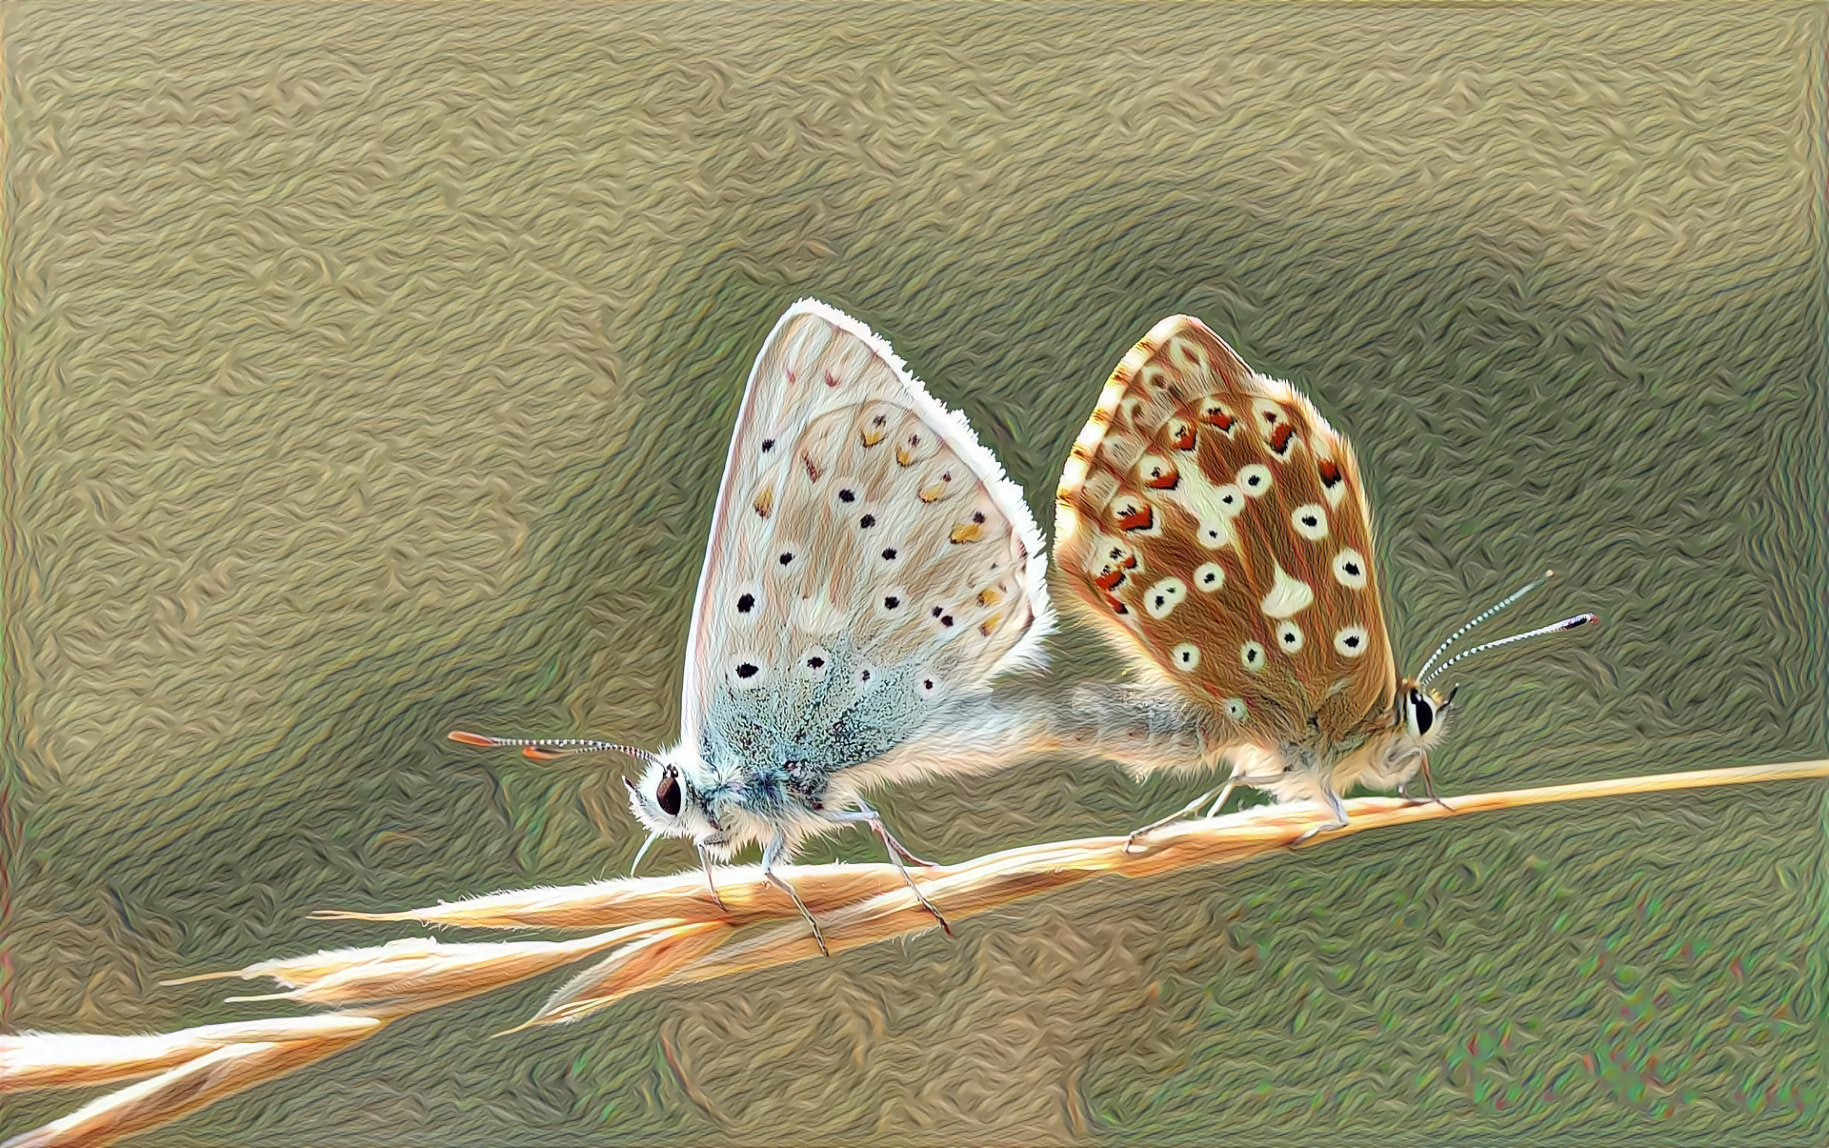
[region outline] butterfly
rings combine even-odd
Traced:
[[[1008,670],[1041,666],[1041,639],[1052,629],[1044,544],[1024,497],[964,420],[931,397],[884,341],[855,319],[807,298],[784,312],[755,360],[730,446],[688,633],[679,740],[658,752],[605,741],[496,738],[457,732],[452,739],[481,746],[518,746],[535,759],[618,750],[646,763],[639,783],[627,782],[633,814],[651,831],[634,864],[660,836],[690,837],[698,850],[714,900],[713,859],[726,861],[747,844],[760,843],[763,875],[793,900],[826,950],[818,922],[776,868],[805,837],[853,823],[870,826],[927,910],[947,925],[909,876],[902,860],[928,865],[905,849],[861,794],[881,782],[998,766],[999,715],[988,686]]]
[[[1055,573],[1072,603],[1137,664],[1144,684],[1081,693],[1082,725],[1096,723],[1095,708],[1117,724],[1151,722],[1164,733],[1104,747],[1140,775],[1163,769],[1231,765],[1229,780],[1170,817],[1135,831],[1131,840],[1211,803],[1206,816],[1215,815],[1237,784],[1264,789],[1280,800],[1314,799],[1332,815],[1300,838],[1347,824],[1341,794],[1355,784],[1406,791],[1419,771],[1433,801],[1428,755],[1444,735],[1455,698],[1428,688],[1446,669],[1482,651],[1598,622],[1591,613],[1476,646],[1434,664],[1454,641],[1543,583],[1538,579],[1453,632],[1414,676],[1398,678],[1382,609],[1368,496],[1351,446],[1296,388],[1252,371],[1225,341],[1194,317],[1175,316],[1162,320],[1123,357],[1073,448],[1057,494]]]

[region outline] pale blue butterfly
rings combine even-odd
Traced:
[[[873,828],[906,878],[903,858],[921,863],[896,840],[861,793],[881,782],[998,767],[1024,718],[1005,711],[988,697],[991,681],[1012,668],[1041,665],[1040,641],[1055,621],[1045,586],[1045,546],[1022,494],[961,416],[933,399],[888,346],[860,322],[810,298],[789,307],[767,339],[752,369],[724,472],[688,638],[680,740],[659,753],[606,742],[453,737],[468,744],[522,746],[534,758],[619,749],[648,763],[640,783],[629,783],[632,808],[651,832],[635,863],[660,836],[691,837],[707,870],[752,841],[761,843],[764,875],[792,898],[826,948],[817,921],[775,868],[804,837],[855,822]],[[916,896],[946,925],[910,878]]]

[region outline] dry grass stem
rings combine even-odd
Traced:
[[[718,911],[699,873],[504,893],[393,914],[321,913],[319,917],[489,928],[588,928],[609,931],[573,940],[446,944],[426,937],[262,962],[232,972],[182,978],[178,983],[222,977],[269,978],[286,987],[286,999],[345,1006],[347,1010],[305,1017],[208,1026],[163,1035],[129,1036],[30,1033],[0,1038],[0,1091],[87,1085],[160,1073],[95,1100],[68,1116],[8,1141],[1,1148],[107,1144],[179,1117],[246,1088],[356,1045],[401,1016],[507,986],[610,949],[601,962],[565,984],[523,1027],[578,1019],[656,985],[702,981],[815,957],[819,951],[793,905],[752,868],[719,872],[719,888],[730,913]],[[915,873],[924,892],[954,921],[1104,874],[1141,878],[1202,865],[1235,863],[1287,847],[1317,820],[1314,807],[1290,804],[1164,827],[1127,851],[1123,836],[1032,845]],[[1372,829],[1557,802],[1703,787],[1829,777],[1829,760],[1609,780],[1452,798],[1450,807],[1374,797],[1349,802],[1350,826],[1303,844],[1304,850]],[[824,865],[784,870],[822,922],[829,946],[837,952],[936,927],[890,865]],[[737,940],[742,926],[772,920],[783,922]]]

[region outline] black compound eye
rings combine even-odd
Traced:
[[[1433,708],[1421,695],[1418,691],[1412,689],[1410,698],[1415,724],[1419,735],[1427,734],[1432,727],[1434,718]]]
[[[678,816],[682,807],[682,790],[674,770],[670,767],[663,774],[655,793],[656,802],[663,812],[670,816]]]

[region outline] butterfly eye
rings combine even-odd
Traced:
[[[1420,736],[1426,735],[1433,726],[1434,718],[1433,708],[1417,689],[1412,688],[1409,697],[1409,707],[1411,712],[1409,722],[1415,735]]]
[[[676,772],[671,766],[664,771],[656,789],[655,800],[660,809],[669,816],[678,816],[682,807],[682,793]]]

